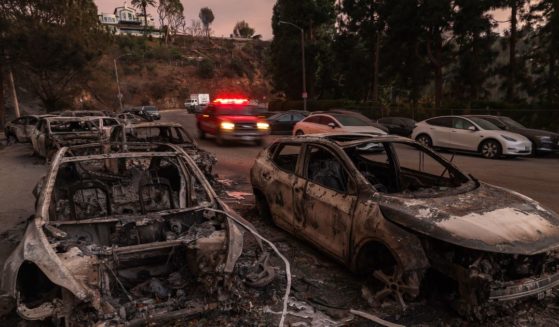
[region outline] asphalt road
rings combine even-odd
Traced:
[[[491,160],[472,155],[459,154],[454,156],[453,162],[464,171],[485,182],[514,190],[532,198],[549,208],[559,213],[559,160],[558,156],[533,158],[533,157],[509,159]],[[199,140],[200,146],[216,155],[218,159],[216,170],[220,177],[234,180],[239,183],[243,191],[250,191],[249,178],[249,172],[256,156],[262,148],[249,143],[243,144],[230,144],[224,147],[217,146],[212,138],[205,140]],[[195,122],[195,116],[183,110],[174,110],[163,113],[163,120],[181,123],[188,132],[197,137],[197,132]],[[439,153],[448,159],[452,158],[452,154],[444,152]],[[267,142],[271,142],[279,136],[270,136]]]

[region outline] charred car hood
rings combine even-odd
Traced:
[[[547,251],[559,246],[559,216],[555,213],[540,206],[537,202],[523,195],[498,187],[482,183],[477,189],[462,194],[420,199],[386,196],[380,202],[381,209],[386,218],[395,223],[417,232],[449,243],[468,248],[484,251],[515,254],[530,255]]]

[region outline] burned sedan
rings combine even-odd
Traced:
[[[2,274],[1,289],[4,293],[0,298],[3,310],[10,299],[21,317],[28,320],[50,319],[67,326],[128,326],[151,325],[162,321],[183,318],[232,305],[220,305],[225,301],[235,300],[230,296],[241,281],[263,285],[272,280],[274,270],[267,269],[267,274],[255,274],[241,280],[234,272],[243,247],[243,227],[250,225],[220,201],[192,159],[179,146],[160,144],[131,147],[125,152],[97,153],[86,146],[60,149],[54,157],[47,175],[39,185],[35,216],[30,219],[22,241],[5,263]]]
[[[559,216],[529,198],[511,191],[481,182],[462,172],[450,162],[414,141],[396,136],[381,136],[366,138],[354,135],[321,135],[287,138],[276,142],[261,152],[250,172],[257,206],[263,216],[271,218],[276,225],[314,245],[354,271],[371,274],[369,290],[374,303],[392,295],[405,307],[405,298],[416,298],[430,275],[439,276],[453,285],[456,308],[463,313],[478,313],[486,304],[519,299],[531,296],[543,297],[559,284],[558,261],[554,251],[559,245]],[[371,153],[358,150],[368,143],[380,143],[386,150],[381,153]]]
[[[113,128],[110,139],[111,144],[118,144],[130,142],[146,142],[144,143],[157,142],[168,143],[177,145],[183,148],[197,164],[208,178],[213,182],[213,177],[212,173],[213,167],[217,162],[216,157],[212,154],[199,148],[194,138],[185,131],[181,125],[177,123],[161,122],[149,122],[145,123],[141,123],[125,126],[120,125]]]
[[[58,149],[67,146],[72,146],[91,143],[99,143],[102,137],[102,131],[92,123],[88,117],[63,117],[55,116],[49,117],[41,118],[32,133],[31,138],[34,153],[49,160]]]

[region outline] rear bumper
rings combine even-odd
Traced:
[[[515,300],[532,296],[545,296],[547,292],[556,287],[559,286],[559,273],[553,274],[538,278],[530,278],[512,282],[514,284],[512,285],[500,288],[492,288],[489,297],[489,301],[493,302],[498,301],[506,301]]]

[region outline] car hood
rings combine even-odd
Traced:
[[[382,135],[388,134],[387,133],[378,128],[371,126],[345,126],[341,129],[345,132],[356,133],[368,133]]]
[[[489,136],[493,137],[506,136],[514,139],[518,141],[525,141],[523,142],[529,141],[529,139],[522,135],[514,132],[501,130],[483,130],[485,131],[481,131],[481,133],[485,134],[486,137]]]
[[[536,201],[515,192],[487,184],[481,183],[479,187],[470,192],[454,195],[421,199],[386,196],[380,201],[381,210],[387,219],[414,231],[440,240],[460,246],[477,250],[502,253],[529,255],[540,253],[559,247],[559,216],[555,213],[540,206]]]
[[[557,133],[552,132],[544,130],[533,129],[525,128],[512,128],[508,131],[521,134],[525,136],[548,136],[557,139],[559,138],[559,134]]]
[[[254,116],[233,115],[221,115],[223,116],[219,116],[220,120],[225,121],[229,121],[235,123],[254,122],[264,121],[264,119],[259,119],[258,117]]]

